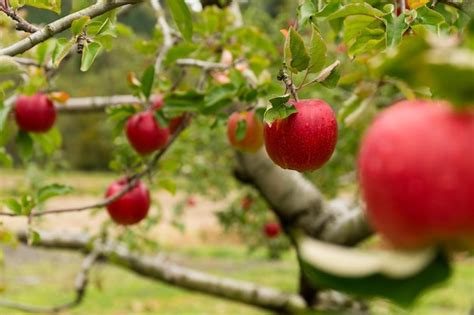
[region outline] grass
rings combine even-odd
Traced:
[[[221,314],[236,315],[241,314],[256,315],[270,314],[265,311],[240,304],[184,290],[143,278],[123,269],[106,264],[100,264],[94,269],[91,276],[91,284],[85,300],[80,306],[67,312],[67,314],[87,315],[92,314],[117,315],[126,314],[165,314],[188,315]],[[4,291],[1,298],[39,305],[49,305],[68,301],[71,297],[74,276],[81,260],[79,255],[67,252],[20,248],[19,250],[7,250],[4,271]],[[249,257],[243,247],[199,246],[191,249],[181,248],[176,260],[214,274],[255,282],[264,285],[273,286],[289,292],[296,290],[297,271],[294,255],[286,254],[282,261],[273,262],[266,260],[261,252]],[[376,300],[371,303],[374,315],[394,314],[427,315],[467,315],[474,302],[474,261],[464,260],[456,265],[454,275],[449,284],[426,294],[412,310],[403,310],[381,300]],[[24,314],[21,312],[3,312],[0,308],[0,314]]]

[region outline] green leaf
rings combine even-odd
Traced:
[[[269,124],[272,124],[275,120],[280,119],[284,119],[297,112],[296,108],[292,105],[289,105],[288,102],[290,98],[290,93],[282,96],[276,97],[269,100],[271,104],[266,110],[264,114],[264,121]]]
[[[355,55],[369,52],[378,47],[382,46],[385,42],[385,32],[383,23],[373,17],[361,15],[356,15],[354,16],[349,16],[343,21],[344,28],[343,39],[348,48],[348,53],[351,55]]]
[[[204,106],[202,110],[203,114],[209,114],[214,113],[231,103],[232,99],[236,94],[237,90],[233,84],[229,83],[230,84],[226,84],[212,87],[207,93],[204,99]]]
[[[173,195],[175,195],[177,190],[177,186],[175,181],[173,179],[167,178],[163,178],[158,181],[158,186],[166,190],[172,194]]]
[[[338,67],[336,67],[324,81],[320,82],[320,84],[328,88],[333,88],[337,86],[340,77],[340,73]]]
[[[322,70],[326,62],[326,58],[327,50],[326,45],[322,37],[317,28],[313,26],[312,31],[312,35],[310,45],[309,54],[310,60],[308,69],[309,73],[316,73]]]
[[[178,92],[169,94],[165,96],[164,101],[166,105],[163,109],[164,112],[171,117],[181,114],[185,112],[194,112],[199,111],[203,107],[204,101],[204,94],[192,90],[187,92]]]
[[[1,201],[6,206],[14,213],[21,216],[23,207],[22,206],[16,199],[12,198],[8,198]]]
[[[344,6],[338,10],[327,17],[327,20],[337,19],[338,18],[342,18],[353,15],[364,15],[376,17],[380,17],[386,14],[378,9],[373,8],[369,3],[364,2],[362,3],[356,3],[348,4]]]
[[[286,65],[292,72],[296,73],[304,70],[308,68],[309,64],[310,58],[306,49],[303,39],[299,33],[291,26],[288,35],[285,41],[284,57]]]
[[[31,136],[35,143],[39,144],[39,145],[44,153],[49,156],[51,155],[61,147],[62,143],[62,137],[60,132],[58,128],[55,127],[51,129],[47,133],[33,134]]]
[[[304,237],[298,241],[300,265],[307,279],[315,286],[319,288],[328,288],[344,292],[365,298],[376,296],[386,298],[402,306],[411,306],[424,291],[444,281],[450,277],[452,271],[449,262],[444,254],[432,248],[409,252],[402,252],[375,250],[367,250],[343,247]]]
[[[147,101],[150,97],[152,90],[155,77],[155,69],[153,65],[147,68],[143,74],[140,81],[141,81],[141,90]]]
[[[333,1],[329,1],[320,11],[313,15],[313,17],[322,18],[324,18],[329,16],[337,11],[341,6],[341,0],[331,0]]]
[[[441,24],[446,22],[444,16],[436,11],[427,7],[428,6],[422,6],[416,10],[417,14],[416,22],[423,24],[439,26]]]
[[[21,158],[25,161],[29,160],[32,156],[33,152],[33,141],[29,133],[28,133],[24,131],[20,130],[17,135],[16,140],[16,147],[19,154]]]
[[[68,194],[72,192],[73,191],[72,187],[60,184],[52,184],[43,187],[38,190],[37,195],[37,199],[38,203],[42,203],[47,200],[54,197]]]
[[[36,231],[32,229],[29,229],[28,238],[28,245],[34,245],[38,244],[41,240],[41,238],[40,234]]]
[[[3,101],[0,98],[0,132],[2,132],[4,130],[8,116],[10,112],[12,109],[12,105],[5,105]]]
[[[56,46],[56,40],[54,39],[50,39],[52,40],[48,40],[41,43],[36,46],[36,59],[39,64],[44,64],[46,60],[46,59],[54,50]]]
[[[13,163],[11,156],[5,151],[5,148],[0,148],[0,165],[1,165],[5,167],[11,167]]]
[[[312,0],[304,0],[304,2],[298,6],[297,12],[299,25],[305,25],[312,17],[317,11],[315,6]]]
[[[14,58],[9,56],[0,56],[0,75],[13,75],[22,73],[24,70],[22,66],[16,62]]]
[[[402,39],[403,34],[408,30],[409,26],[405,21],[406,16],[403,13],[398,16],[394,17],[394,16],[390,14],[385,17],[386,25],[386,46],[395,46],[399,44]]]
[[[162,110],[157,110],[159,111],[154,111],[154,116],[160,127],[168,127],[169,123],[168,119],[164,116],[164,114]]]
[[[238,141],[240,141],[244,139],[246,135],[247,131],[247,123],[245,119],[242,119],[237,122],[236,134],[235,134],[237,142]]]
[[[181,33],[186,40],[192,40],[193,29],[192,18],[191,13],[184,0],[167,0],[168,6],[171,12],[172,17]]]
[[[181,42],[174,46],[169,49],[167,53],[163,62],[166,66],[172,65],[177,59],[182,58],[189,57],[191,53],[195,51],[198,47],[199,46],[195,44],[190,42]]]
[[[84,72],[88,70],[92,65],[98,55],[101,51],[102,49],[102,45],[98,42],[92,42],[90,43],[84,43],[84,49],[83,51],[80,70]]]
[[[52,61],[55,66],[58,67],[62,60],[68,55],[75,43],[74,39],[63,38],[59,38],[56,42],[56,45],[53,51],[52,56]]]
[[[82,33],[83,30],[86,25],[90,20],[90,17],[88,16],[83,16],[73,21],[71,27],[71,31],[74,36],[77,36]]]
[[[46,9],[52,11],[53,11],[59,14],[61,11],[61,0],[10,0],[10,4],[13,8],[17,8],[26,5],[42,9]]]

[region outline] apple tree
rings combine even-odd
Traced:
[[[329,0],[276,1],[86,0],[63,3],[59,0],[4,0],[0,2],[0,163],[5,167],[28,167],[33,164],[44,170],[59,167],[62,133],[56,122],[58,117],[89,111],[99,112],[113,138],[113,153],[109,165],[118,178],[105,189],[103,199],[71,207],[49,208],[47,201],[75,189],[50,179],[32,183],[29,190],[3,198],[1,217],[26,217],[28,229],[12,235],[5,224],[1,232],[33,246],[83,251],[87,255],[76,281],[76,298],[68,304],[43,308],[4,301],[2,305],[27,311],[54,312],[76,306],[85,298],[89,270],[99,258],[157,281],[282,313],[296,313],[329,307],[366,309],[365,301],[378,296],[403,306],[411,306],[422,293],[450,277],[453,253],[472,250],[474,243],[474,38],[473,6],[469,0],[373,0],[369,1]],[[217,216],[224,228],[237,230],[251,247],[268,246],[273,257],[290,248],[297,253],[300,271],[299,292],[290,293],[252,283],[219,277],[179,266],[153,254],[153,242],[145,236],[161,218],[152,209],[151,188],[202,194],[219,200],[232,190],[238,197]],[[90,95],[79,97],[80,78],[69,90],[61,89],[61,73],[72,60],[78,60],[74,67],[82,72],[92,72],[116,45],[133,46],[133,58],[140,60],[139,70],[126,69],[118,75],[128,84],[122,92],[106,96]],[[42,217],[81,211],[107,211],[108,215],[97,234],[57,233],[37,229],[34,222]],[[123,22],[123,16],[135,10],[153,11],[155,27],[147,39]],[[36,24],[30,21],[27,14],[33,7],[57,13]],[[286,22],[271,14],[277,3],[284,7]],[[337,197],[346,190],[357,190],[352,201]],[[368,238],[383,246],[359,246]],[[222,181],[223,174],[236,181]],[[101,81],[107,89],[107,78]]]

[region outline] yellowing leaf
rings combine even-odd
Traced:
[[[59,91],[57,92],[53,92],[49,94],[50,99],[57,102],[61,103],[65,103],[70,97],[71,96],[67,93],[63,91]]]
[[[431,1],[429,0],[407,0],[407,4],[410,9],[416,9],[423,6],[429,2]]]

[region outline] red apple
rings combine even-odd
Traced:
[[[263,230],[265,235],[269,238],[274,238],[278,236],[280,234],[281,230],[279,223],[275,222],[269,222],[264,225],[264,229]]]
[[[230,142],[234,147],[242,151],[251,152],[255,152],[259,150],[263,144],[263,126],[261,122],[256,115],[254,111],[236,112],[229,117],[227,129],[227,135]],[[244,137],[241,140],[237,139],[237,132],[238,126],[240,121],[246,121],[246,128]]]
[[[168,128],[161,128],[152,111],[146,111],[144,112],[138,113],[129,118],[126,125],[126,134],[129,141],[132,146],[139,154],[146,155],[162,148],[167,144],[169,136],[169,132]]]
[[[158,94],[153,97],[151,108],[153,110],[157,110],[161,109],[164,105],[164,98],[162,94]]]
[[[112,219],[118,224],[123,225],[131,225],[139,222],[146,217],[150,206],[150,195],[148,190],[144,184],[139,180],[132,189],[116,200],[107,206],[107,210]],[[127,186],[128,180],[126,179],[122,179],[115,182],[110,185],[106,193],[106,198],[111,197],[123,190]]]
[[[414,100],[400,102],[383,111],[368,130],[362,143],[358,161],[360,185],[367,205],[367,212],[370,222],[378,232],[396,247],[405,248],[412,248],[453,241],[458,244],[474,241],[474,112],[456,112],[443,102]]]
[[[329,160],[335,148],[338,134],[336,117],[330,106],[322,100],[314,99],[296,101],[290,100],[289,103],[294,105],[298,112],[293,114],[286,118],[274,121],[272,124],[265,124],[264,129],[264,136],[266,149],[268,154],[274,163],[285,169],[291,169],[299,171],[311,171],[319,168]]]
[[[52,127],[56,119],[56,110],[52,101],[48,97],[46,94],[38,93],[32,96],[28,96],[22,95],[17,98],[15,106],[15,119],[20,129],[25,131],[39,133],[43,133],[49,131]]]

